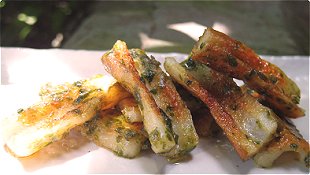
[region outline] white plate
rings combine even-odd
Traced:
[[[28,158],[21,159],[17,159],[9,155],[1,146],[0,153],[0,174],[7,173],[13,174],[20,173],[68,174],[85,173],[226,173],[255,173],[259,174],[264,173],[307,173],[309,170],[305,168],[296,161],[287,159],[284,157],[278,161],[273,168],[269,169],[258,168],[252,160],[242,162],[224,138],[201,138],[198,147],[191,152],[191,156],[187,161],[177,164],[170,164],[162,157],[154,154],[150,151],[143,152],[139,157],[131,160],[118,157],[106,149],[100,148],[73,133],[66,139],[50,145],[33,156]],[[105,51],[82,51],[53,49],[47,50],[40,50],[20,48],[1,48],[1,104],[0,117],[2,118],[15,112],[19,108],[29,105],[38,99],[37,93],[41,84],[48,82],[54,82],[58,83],[66,81],[72,82],[76,80],[89,77],[96,74],[106,74],[99,58]],[[276,64],[284,70],[299,86],[302,92],[301,105],[306,111],[306,116],[294,121],[304,137],[309,141],[309,62],[308,57],[296,56],[263,56],[268,60]],[[152,53],[158,60],[162,61],[165,56],[175,56],[180,60],[184,59],[186,55],[171,53],[164,54]]]

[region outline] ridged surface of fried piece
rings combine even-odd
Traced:
[[[258,144],[251,139],[252,135],[249,134],[258,135],[253,128],[241,127],[246,122],[238,119],[245,119],[245,116],[239,116],[233,115],[219,102],[217,98],[213,95],[206,89],[182,66],[176,62],[174,58],[166,58],[164,65],[166,70],[171,77],[187,89],[195,96],[203,101],[209,108],[212,115],[217,123],[223,130],[230,141],[241,158],[241,159],[245,160],[249,158],[255,154],[261,148],[263,144]],[[263,137],[267,140],[270,140],[271,135]],[[256,117],[259,120],[261,120],[260,115]],[[267,117],[263,115],[263,119],[266,119]],[[217,85],[213,88],[219,88]]]
[[[114,44],[113,48],[102,56],[101,60],[105,67],[107,72],[111,73],[114,78],[131,92],[138,103],[143,116],[143,121],[144,127],[148,134],[152,149],[156,153],[164,153],[169,151],[175,146],[175,142],[173,136],[165,122],[164,117],[161,113],[154,100],[151,94],[141,80],[139,74],[135,68],[133,59],[132,58],[125,42],[118,41]]]
[[[92,118],[100,108],[102,99],[104,99],[107,92],[101,85],[93,82],[98,82],[103,81],[111,86],[116,81],[104,81],[104,77],[100,76],[95,76],[97,77],[71,84],[67,83],[56,86],[47,86],[41,90],[41,101],[26,109],[20,110],[18,112],[17,121],[12,123],[12,124],[6,132],[5,144],[15,156],[20,157],[28,156],[45,147],[46,145],[62,138],[65,133],[69,132],[72,128],[85,122]]]
[[[125,116],[120,112],[114,109],[110,109],[103,111],[99,112],[94,118],[80,126],[79,128],[82,134],[97,145],[101,147],[104,147],[114,152],[116,155],[127,158],[133,158],[137,156],[140,152],[143,145],[146,139],[146,134],[143,130],[143,125],[141,122],[131,123],[126,122]]]
[[[193,123],[191,114],[189,110],[186,105],[181,98],[172,82],[171,78],[166,75],[159,66],[161,64],[153,57],[148,57],[145,52],[139,49],[131,49],[130,52],[134,60],[136,69],[138,70],[140,76],[144,82],[146,86],[151,93],[156,103],[166,117],[165,119],[168,126],[170,130],[173,134],[176,142],[176,146],[170,151],[164,154],[170,161],[179,161],[185,155],[193,149],[195,148],[198,143],[198,136],[195,130]]]
[[[243,80],[250,88],[261,94],[271,107],[288,117],[293,118],[304,116],[304,111],[298,105],[300,98],[300,91],[297,85],[278,67],[260,58],[254,51],[238,41],[233,39],[226,35],[210,28],[208,28],[200,38],[192,50],[191,56],[193,59],[209,65],[209,66],[218,71],[226,74],[235,78]]]

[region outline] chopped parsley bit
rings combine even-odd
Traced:
[[[82,86],[82,82],[81,81],[77,81],[72,84],[77,87],[81,87]]]
[[[114,151],[114,154],[120,157],[125,157],[125,154],[124,156],[123,150],[118,150],[120,151]]]
[[[257,74],[259,78],[265,81],[269,80],[268,79],[265,74],[259,71],[258,70]]]
[[[141,77],[145,80],[147,80],[149,83],[152,82],[153,79],[156,73],[154,71],[150,70],[146,70],[146,71],[142,73]]]
[[[290,148],[296,151],[298,147],[298,145],[294,143],[292,143],[291,145],[290,143]]]
[[[138,135],[137,134],[135,131],[128,129],[125,131],[125,138],[127,141],[132,138]]]
[[[116,137],[116,142],[119,143],[120,143],[122,139],[122,135],[121,137],[120,135]]]
[[[17,110],[17,113],[20,114],[25,110],[21,108]]]
[[[263,126],[262,125],[260,121],[258,120],[256,120],[256,125],[257,123],[258,128],[262,129]]]
[[[186,83],[187,86],[188,84],[188,86],[192,84],[192,80],[188,80],[184,83]]]
[[[173,107],[169,105],[166,107],[166,111],[168,115],[173,116],[174,116],[173,109]]]
[[[247,89],[247,93],[250,95],[252,95],[256,92],[255,91],[251,89]]]
[[[140,109],[143,110],[143,104],[142,106],[141,96],[138,90],[135,90],[133,94],[134,97],[137,102]]]
[[[184,67],[188,70],[194,70],[196,68],[196,64],[195,61],[192,60],[192,58],[190,58],[184,62],[183,67]]]
[[[73,112],[77,114],[82,114],[82,111],[79,109],[74,109]]]
[[[310,163],[309,159],[310,161],[310,156],[308,152],[308,155],[305,157],[304,161],[306,166],[309,167],[309,161]]]
[[[201,50],[205,45],[207,43],[203,42],[202,42],[199,47],[200,47]]]
[[[97,128],[96,121],[95,123],[96,118],[93,120],[91,120],[84,123],[84,126],[88,128],[87,129],[86,134],[89,135],[93,135],[95,131]]]
[[[295,94],[292,98],[293,103],[298,104],[300,101],[300,96],[296,95]]]
[[[149,135],[149,139],[152,143],[153,142],[159,141],[160,137],[160,134],[158,130],[157,129],[157,128],[153,130]]]
[[[90,91],[86,91],[82,90],[81,89],[80,94],[77,99],[75,99],[73,103],[76,105],[77,104],[78,104],[84,100],[90,93]]]
[[[172,141],[174,137],[171,135],[168,129],[166,129],[165,132],[166,136],[167,134],[167,139],[170,141]]]
[[[236,58],[230,55],[227,56],[227,57],[229,65],[233,67],[237,67],[238,66],[238,62],[237,62]]]
[[[236,111],[238,107],[238,105],[237,104],[233,104],[230,106],[232,110]]]
[[[150,92],[154,95],[158,94],[157,93],[157,89],[153,88],[155,89],[151,89]]]
[[[274,84],[276,84],[278,80],[277,77],[276,77],[272,75],[270,75],[270,81]]]

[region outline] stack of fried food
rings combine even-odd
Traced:
[[[33,154],[50,143],[60,139],[73,128],[77,128],[83,135],[98,145],[109,149],[120,156],[132,158],[138,155],[142,149],[150,147],[157,154],[164,156],[170,161],[180,161],[192,150],[197,146],[199,140],[198,135],[205,136],[218,129],[224,132],[230,142],[243,161],[252,158],[260,167],[270,167],[273,163],[282,153],[290,151],[298,153],[298,158],[305,166],[309,168],[309,144],[298,132],[288,118],[297,118],[303,116],[304,112],[298,105],[300,98],[300,91],[296,84],[290,79],[276,66],[262,59],[249,48],[240,42],[208,27],[199,39],[188,58],[179,64],[173,57],[167,58],[164,63],[165,72],[160,68],[160,64],[153,56],[149,57],[142,49],[128,49],[126,43],[122,41],[117,41],[111,50],[104,54],[101,59],[105,68],[113,77],[99,75],[86,80],[54,86],[48,84],[42,88],[40,93],[41,101],[26,109],[19,110],[16,119],[6,132],[6,147],[14,156],[23,157]],[[232,78],[243,80],[245,85],[239,87]]]

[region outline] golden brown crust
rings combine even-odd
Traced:
[[[288,78],[282,70],[276,66],[260,58],[254,51],[238,41],[233,39],[226,35],[210,28],[208,28],[196,44],[192,51],[191,56],[193,59],[209,65],[211,67],[218,71],[226,74],[235,78],[243,80],[249,87],[255,90],[262,95],[269,104],[278,111],[280,111],[288,117],[293,118],[304,116],[304,111],[298,106],[300,95],[300,91],[296,84],[292,80]]]

